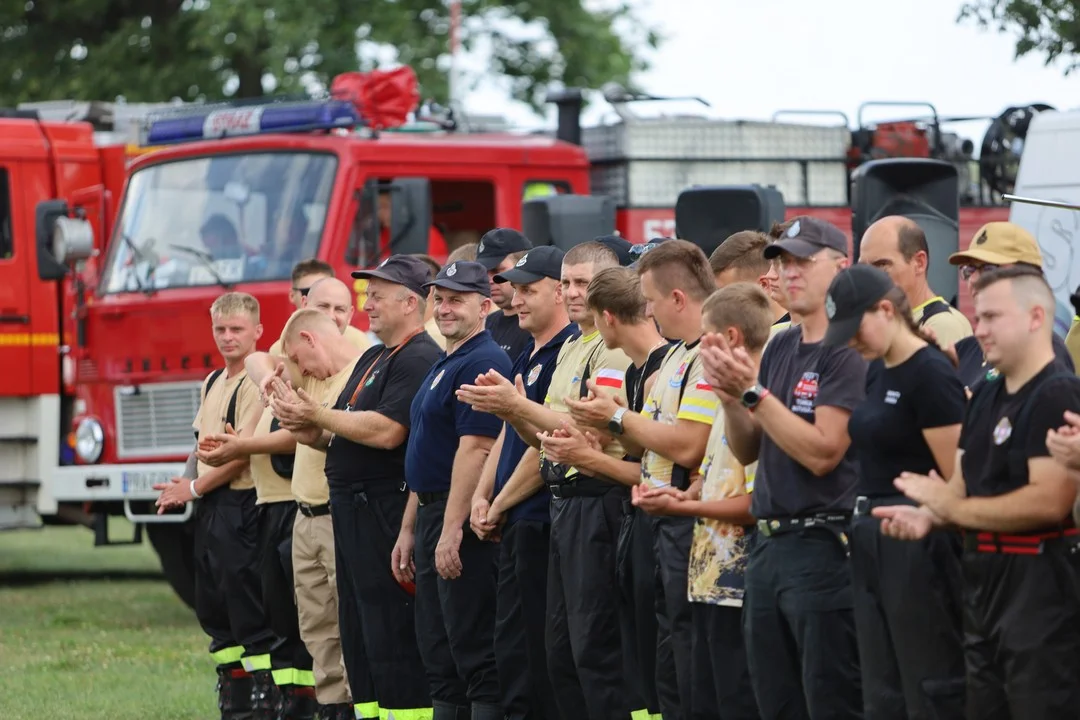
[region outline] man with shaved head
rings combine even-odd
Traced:
[[[929,252],[925,233],[917,223],[903,216],[887,216],[875,222],[865,231],[860,244],[860,263],[874,265],[887,273],[895,284],[905,292],[916,324],[931,332],[940,346],[947,347],[972,334],[972,328],[967,318],[932,290],[928,282]]]

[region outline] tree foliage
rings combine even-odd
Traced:
[[[1080,67],[1080,0],[973,0],[963,5],[958,19],[974,21],[983,27],[994,27],[1001,32],[1011,32],[1017,36],[1016,53],[1017,58],[1033,53],[1041,54],[1048,65],[1058,60],[1064,61],[1064,71],[1066,75]]]
[[[411,65],[419,77],[423,97],[446,101],[450,18],[449,3],[430,0],[51,0],[10,0],[0,4],[0,104],[57,99],[110,100],[121,96],[130,102],[254,97],[268,92],[305,93],[325,86],[339,72],[371,69],[388,61]],[[625,3],[598,10],[590,0],[462,0],[459,39],[464,50],[476,49],[491,60],[488,72],[507,77],[513,97],[540,108],[545,87],[556,84],[598,87],[609,80],[629,85],[634,75],[647,67],[643,52],[660,44],[659,34],[644,27]]]

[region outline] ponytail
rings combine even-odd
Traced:
[[[898,287],[893,287],[883,296],[882,300],[886,300],[891,303],[896,313],[902,320],[910,332],[930,345],[937,347],[936,341],[929,335],[914,321],[910,304],[904,291]]]

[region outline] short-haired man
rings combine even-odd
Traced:
[[[316,283],[325,278],[335,278],[333,268],[324,261],[313,258],[297,262],[292,271],[292,281],[289,296],[290,301],[297,310],[309,306],[305,304],[306,298],[311,289]],[[344,325],[343,331],[346,338],[360,349],[364,349],[370,346],[371,342],[365,334],[350,324],[352,316],[353,300],[350,292],[348,318]],[[280,345],[276,345],[271,348],[271,354],[280,355]],[[335,311],[342,314],[341,307]]]
[[[619,615],[628,692],[633,699],[633,712],[645,711],[649,715],[659,715],[662,706],[675,707],[679,703],[674,671],[657,673],[657,668],[673,668],[670,645],[658,647],[658,630],[656,580],[656,560],[651,519],[626,497],[623,502],[623,517],[615,554],[619,560],[616,570],[620,596]],[[646,303],[636,271],[627,266],[602,269],[595,274],[587,289],[586,303],[606,347],[623,351],[632,361],[626,372],[625,385],[629,412],[640,413],[655,380],[655,375],[672,345],[659,333],[653,320],[646,315]],[[590,430],[584,434],[572,427],[556,430],[543,440],[542,447],[546,457],[556,463],[576,467],[594,476],[610,477],[630,486],[640,483],[641,457],[626,452],[621,460],[610,456],[590,441]]]
[[[766,258],[778,258],[781,283],[800,324],[777,334],[766,347],[758,371],[746,350],[731,349],[721,335],[704,346],[700,356],[710,384],[724,393],[725,432],[733,454],[743,466],[759,461],[750,512],[758,520],[745,575],[744,635],[755,694],[764,717],[781,717],[796,710],[811,717],[862,718],[861,684],[854,624],[847,532],[855,497],[856,470],[847,429],[850,413],[865,397],[866,363],[852,348],[825,348],[822,343],[828,323],[827,291],[834,276],[848,264],[846,236],[835,226],[812,217],[797,216],[780,228],[781,239],[765,248]]]
[[[620,486],[617,479],[590,476],[576,468],[550,462],[539,454],[540,433],[554,431],[570,420],[566,399],[589,394],[588,382],[625,400],[624,375],[630,361],[622,351],[606,349],[584,301],[588,285],[597,270],[618,265],[616,254],[602,243],[592,241],[572,247],[563,258],[561,276],[562,291],[569,319],[577,323],[582,333],[567,340],[562,346],[543,406],[520,395],[506,374],[491,373],[460,389],[459,396],[475,408],[494,413],[509,423],[530,446],[521,463],[542,463],[540,478],[520,472],[511,477],[489,510],[488,521],[492,526],[501,523],[501,513],[538,491],[551,495],[551,546],[548,576],[546,644],[548,666],[554,693],[563,717],[611,718],[628,716],[630,708],[624,684],[615,578],[617,530],[621,520],[622,501],[628,494],[625,484]],[[619,442],[609,441],[603,449],[615,459],[625,454]]]
[[[434,315],[434,304],[432,300],[433,290],[428,292],[424,302],[424,329],[441,350],[445,350],[446,341],[439,330]],[[435,277],[441,269],[441,265],[428,255],[421,254],[412,255],[424,262],[429,268],[431,278]],[[353,272],[354,277],[360,278],[364,276],[362,272]],[[453,262],[453,252],[448,259],[447,264]]]
[[[219,703],[223,718],[239,717],[253,711],[257,694],[272,691],[272,682],[263,676],[261,685],[256,688],[252,672],[270,667],[270,652],[276,640],[263,606],[259,571],[257,498],[246,457],[213,468],[200,460],[191,478],[175,478],[168,486],[154,486],[163,491],[157,503],[161,511],[197,499],[195,511],[195,565],[196,615],[211,640],[209,651],[217,664]],[[210,310],[214,340],[226,366],[209,374],[202,385],[202,402],[193,423],[196,439],[231,430],[241,431],[258,417],[258,388],[249,381],[244,364],[263,332],[258,301],[248,293],[228,292],[215,299]]]
[[[500,532],[489,524],[486,516],[494,499],[500,495],[514,473],[527,473],[539,478],[539,463],[521,462],[529,446],[508,423],[504,423],[473,496],[471,526],[482,539],[499,539],[499,574],[494,636],[504,713],[513,720],[535,717],[560,717],[550,682],[545,650],[546,594],[550,531],[549,498],[537,493],[510,508]],[[513,307],[522,327],[534,338],[515,362],[510,374],[523,386],[526,398],[540,403],[547,394],[561,346],[578,328],[567,319],[560,281],[563,252],[554,246],[541,246],[528,251],[522,263],[496,276],[500,282],[509,283],[513,291]]]
[[[962,339],[972,335],[971,324],[965,316],[933,291],[928,282],[929,250],[925,233],[915,221],[902,216],[886,216],[872,223],[866,230],[860,242],[860,263],[870,264],[886,272],[896,286],[903,290],[912,309],[912,316],[917,325],[930,331],[938,344],[943,347],[954,345]]]
[[[1080,408],[1080,381],[1056,359],[1051,340],[1056,300],[1043,276],[1012,266],[983,274],[975,284],[976,334],[999,375],[983,384],[971,398],[963,424],[954,475],[947,482],[939,477],[903,473],[896,486],[921,507],[901,506],[875,508],[872,514],[883,519],[882,532],[904,539],[921,539],[937,525],[959,526],[964,532],[964,626],[967,673],[967,716],[972,718],[1063,717],[1074,715],[1080,702],[1080,600],[1078,534],[1070,516],[1077,486],[1047,448],[1048,433],[1061,423],[1065,411]]]
[[[325,451],[299,442],[296,447],[291,487],[298,509],[293,526],[292,558],[297,609],[301,635],[312,657],[316,693],[319,703],[344,718],[358,710],[361,718],[378,717],[368,663],[362,652],[349,658],[343,658],[337,591],[337,563],[329,501],[329,489],[325,473]],[[335,278],[324,278],[312,286],[304,300],[306,306],[301,318],[325,317],[330,319],[353,352],[344,365],[337,358],[316,373],[303,373],[286,345],[292,318],[268,353],[254,353],[247,360],[247,370],[283,424],[287,405],[296,400],[298,394],[324,407],[336,399],[364,347],[359,347],[347,333],[351,316],[351,293],[345,284]],[[340,312],[347,301],[350,312]]]
[[[326,468],[337,557],[337,578],[342,650],[351,674],[350,660],[359,653],[368,659],[379,711],[399,717],[431,710],[431,701],[416,640],[411,593],[385,570],[390,561],[389,552],[398,538],[408,496],[404,480],[405,443],[410,429],[410,404],[428,370],[437,360],[441,350],[423,330],[425,284],[432,276],[423,262],[414,256],[393,255],[375,269],[354,272],[354,277],[368,279],[366,309],[381,344],[366,351],[355,364],[349,379],[329,410],[308,403],[292,407],[291,421],[308,425],[302,440],[326,450]],[[295,341],[299,368],[310,373],[317,371],[323,358],[351,355],[347,342],[323,330]]]
[[[440,330],[447,339],[447,352],[430,368],[412,402],[410,416],[411,428],[405,458],[405,477],[412,495],[392,557],[393,567],[401,580],[412,562],[415,566],[415,618],[417,639],[430,688],[435,719],[462,717],[471,711],[473,720],[502,720],[491,618],[495,615],[496,567],[494,546],[479,539],[469,525],[471,502],[485,461],[502,426],[497,417],[474,410],[455,396],[458,387],[492,370],[509,375],[511,362],[484,327],[492,305],[487,269],[478,263],[458,262],[445,266],[431,283]]]
[[[756,463],[744,467],[734,458],[726,440],[723,414],[714,421],[696,483],[688,493],[669,488],[649,489],[637,493],[636,503],[654,514],[696,517],[689,561],[688,586],[693,622],[693,648],[692,675],[694,716],[755,720],[760,717],[750,682],[741,622],[745,586],[744,574],[754,522],[750,509]],[[702,308],[702,327],[705,337],[723,335],[730,348],[744,348],[753,362],[759,363],[763,349],[775,331],[771,299],[756,283],[730,282],[707,299]]]
[[[718,403],[709,385],[703,381],[701,366],[696,357],[701,332],[701,306],[715,288],[715,280],[702,249],[687,241],[674,240],[665,242],[641,257],[637,264],[642,294],[646,301],[646,314],[655,320],[663,336],[677,341],[663,362],[640,414],[631,412],[602,396],[569,402],[572,416],[579,425],[612,430],[626,447],[642,456],[640,488],[669,486],[684,491],[690,486],[690,477],[701,462]],[[694,518],[657,516],[653,520],[654,542],[663,593],[666,627],[661,628],[659,643],[670,643],[674,659],[679,707],[662,707],[665,716],[690,717],[692,624],[687,594],[687,566]]]
[[[773,327],[790,324],[791,317],[785,305],[776,299],[783,293],[773,293],[773,287],[777,282],[769,274],[776,275],[772,262],[764,258],[765,247],[771,243],[770,237],[764,233],[756,231],[741,231],[733,234],[724,240],[708,258],[718,289],[739,282],[749,282],[760,286],[768,295],[773,316]]]
[[[513,291],[503,283],[497,282],[494,277],[514,266],[533,246],[527,237],[520,232],[511,228],[496,228],[487,232],[478,243],[475,261],[487,268],[491,293],[491,300],[497,309],[487,316],[486,326],[493,338],[507,353],[512,363],[531,341],[531,336],[519,326],[513,304]]]
[[[477,260],[479,242],[468,242],[458,247],[451,252],[446,261],[446,265],[456,262],[467,261],[471,262]],[[433,275],[437,275],[437,270]]]

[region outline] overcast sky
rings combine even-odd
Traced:
[[[974,22],[955,23],[961,3],[956,0],[814,0],[759,0],[749,3],[730,0],[635,0],[643,19],[668,36],[661,49],[651,55],[653,67],[638,80],[643,90],[658,95],[697,95],[711,102],[712,111],[691,103],[634,105],[643,111],[708,112],[720,118],[768,119],[778,108],[842,109],[854,126],[859,105],[870,100],[925,101],[933,103],[941,116],[996,115],[1009,106],[1043,101],[1060,109],[1075,108],[1080,72],[1066,79],[1060,66],[1045,67],[1039,57],[1014,61],[1014,37],[979,28]],[[477,112],[507,114],[506,98],[495,84],[490,83],[466,97],[468,109]],[[867,119],[887,119],[925,112],[917,108],[867,110]],[[979,144],[986,123],[952,127]],[[612,114],[602,101],[585,115],[587,125]],[[530,112],[517,107],[508,115],[517,123],[530,122]]]

